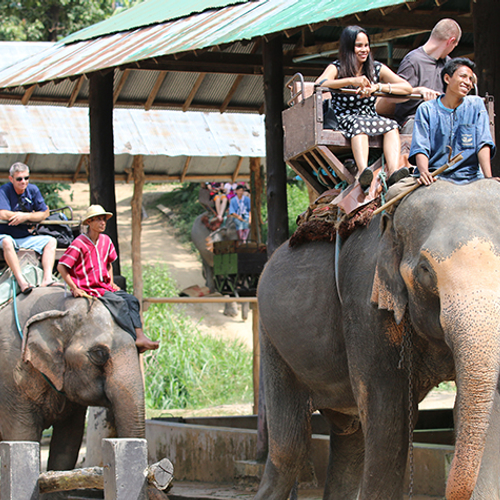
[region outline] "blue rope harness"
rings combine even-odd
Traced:
[[[23,333],[20,325],[17,306],[16,282],[15,278],[12,278],[11,285],[13,305],[14,317],[17,330],[21,340],[25,340],[24,339]],[[51,381],[44,373],[40,372],[43,377],[48,384],[53,389],[58,393],[65,396],[65,393],[57,389]]]

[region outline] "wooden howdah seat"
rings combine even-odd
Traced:
[[[303,180],[315,191],[319,194],[333,188],[342,181],[352,184],[355,180],[352,174],[338,157],[347,156],[351,153],[350,140],[346,139],[341,132],[323,128],[323,102],[331,97],[330,89],[315,86],[313,82],[305,82],[302,75],[298,73],[286,83],[292,95],[288,102],[289,108],[282,112],[284,132],[284,159]],[[489,115],[491,132],[494,139],[494,97],[486,94],[485,105]],[[411,135],[401,135],[401,154],[409,154],[411,142]],[[383,135],[368,138],[370,148],[382,150]],[[375,171],[382,165],[382,156],[369,167]]]

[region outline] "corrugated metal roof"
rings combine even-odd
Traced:
[[[215,157],[231,156],[250,157],[265,157],[265,140],[264,119],[261,115],[241,114],[200,113],[172,111],[151,111],[116,109],[114,113],[114,154]],[[31,107],[10,105],[0,106],[0,154],[34,153],[39,154],[89,154],[89,121],[88,110],[83,108],[70,109],[66,108],[43,106]],[[196,141],[193,141],[193,131],[196,131]]]
[[[184,0],[181,2],[173,2],[166,0],[150,0],[138,4],[135,6],[94,25],[81,30],[68,36],[62,40],[65,43],[72,43],[76,41],[86,40],[113,33],[127,31],[142,27],[165,22],[189,16],[189,15],[240,3],[244,3],[251,0]]]
[[[0,88],[10,88],[63,79],[108,68],[131,64],[142,60],[236,42],[316,23],[351,14],[405,3],[405,0],[257,0],[189,16],[185,18],[130,31],[101,37],[94,40],[83,41],[67,45],[62,42],[58,43],[45,51],[0,72]]]
[[[183,175],[188,156],[190,158],[186,181],[195,176],[209,180],[214,176],[221,175],[230,180],[239,164],[239,179],[250,174],[249,157],[265,157],[265,134],[263,117],[258,115],[207,113],[185,113],[177,111],[151,111],[118,109],[114,111],[114,132],[115,174],[124,176],[131,169],[134,155],[142,155],[147,180],[178,180]],[[44,106],[30,107],[11,105],[0,106],[0,179],[7,179],[9,167],[16,161],[28,162],[35,182],[56,180],[86,180],[85,167],[75,176],[82,155],[89,155],[88,109],[78,108],[73,109]],[[196,133],[196,141],[192,141],[194,129]]]

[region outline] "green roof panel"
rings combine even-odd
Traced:
[[[205,11],[248,2],[254,0],[184,0],[180,1],[164,0],[147,0],[144,2],[140,3],[129,9],[124,10],[117,14],[101,22],[78,31],[64,38],[62,42],[66,44],[84,40],[87,40],[114,33],[127,31],[186,17],[192,14],[200,13]]]

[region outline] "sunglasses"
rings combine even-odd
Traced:
[[[25,180],[25,181],[29,180],[30,176],[27,176],[23,177],[17,177],[14,179],[18,182]]]

